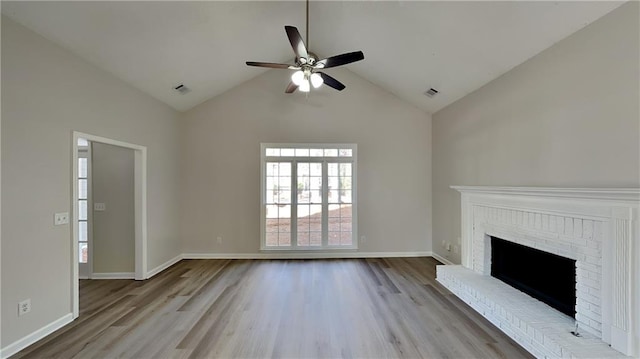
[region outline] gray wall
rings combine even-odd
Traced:
[[[1,300],[2,333],[0,346],[4,347],[71,312],[71,276],[72,246],[71,225],[53,226],[54,212],[72,212],[71,179],[72,134],[74,130],[148,147],[148,268],[152,269],[180,253],[179,226],[179,166],[180,147],[178,112],[130,87],[111,75],[95,68],[70,53],[10,20],[2,17],[2,142],[2,223]],[[17,302],[31,297],[32,310],[26,315],[17,317]]]
[[[455,244],[460,236],[460,195],[450,185],[542,186],[559,187],[639,187],[640,183],[639,43],[638,2],[629,2],[480,89],[435,114],[433,118],[433,140],[434,251],[459,264],[460,256],[445,250],[440,244],[443,239]]]
[[[102,143],[92,142],[92,197],[94,203],[103,203],[107,206],[105,211],[93,211],[92,241],[93,247],[93,273],[131,273],[135,271],[135,223],[134,200],[134,150]]]
[[[306,97],[300,93],[283,94],[289,80],[286,72],[271,70],[187,112],[184,117],[183,186],[182,226],[184,253],[258,253],[260,240],[260,142],[358,143],[358,234],[367,236],[367,241],[360,244],[360,252],[406,252],[429,251],[431,247],[431,117],[345,69],[331,69],[331,75],[344,82],[347,87],[342,93],[326,87],[312,92]],[[223,244],[216,244],[216,236],[223,236]]]

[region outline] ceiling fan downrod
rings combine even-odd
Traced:
[[[307,47],[311,47],[309,45],[309,0],[306,0],[306,38],[305,40]]]

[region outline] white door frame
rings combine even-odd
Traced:
[[[72,197],[72,276],[72,306],[74,319],[79,316],[79,271],[78,220],[77,216],[78,212],[78,138],[83,138],[89,141],[102,143],[127,148],[134,150],[134,186],[135,202],[134,206],[135,220],[135,280],[143,280],[147,278],[147,147],[124,142],[94,135],[73,131],[72,146]]]

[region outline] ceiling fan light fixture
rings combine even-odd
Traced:
[[[312,73],[310,76],[310,80],[312,85],[314,88],[318,88],[322,85],[324,81],[321,75],[317,73]]]
[[[309,92],[310,90],[310,84],[308,79],[303,79],[303,80],[299,86],[299,90],[302,92]]]
[[[297,70],[299,71],[294,72],[291,77],[291,80],[295,85],[300,86],[302,83],[304,79],[304,72],[301,70]]]

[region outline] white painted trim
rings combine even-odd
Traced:
[[[92,273],[91,278],[92,279],[100,280],[109,279],[134,279],[135,277],[135,273],[133,272],[111,272],[107,273]]]
[[[398,257],[429,257],[434,255],[431,251],[403,252],[358,252],[354,251],[326,252],[296,252],[286,251],[288,252],[266,253],[187,253],[183,254],[183,259],[312,259],[335,258],[375,258]]]
[[[45,337],[66,325],[72,322],[74,318],[73,313],[68,313],[62,317],[29,334],[5,347],[0,350],[0,358],[7,358],[15,354]]]
[[[71,309],[74,319],[79,316],[79,242],[78,244],[79,235],[78,212],[79,214],[78,193],[78,147],[78,138],[81,137],[80,134],[74,131],[72,134],[72,177],[72,195],[71,202],[72,212],[70,217],[72,230],[71,241],[72,254],[71,257]]]
[[[447,259],[434,252],[432,252],[431,256],[442,263],[446,265],[454,265],[456,264]]]
[[[640,202],[640,188],[567,188],[545,187],[510,187],[488,186],[451,186],[449,187],[463,193],[501,194],[531,196],[557,197],[566,198],[591,199],[614,200],[631,201]]]
[[[158,274],[176,263],[182,260],[184,256],[185,255],[181,254],[169,260],[162,264],[147,272],[147,276],[146,279],[148,279]]]
[[[72,187],[72,217],[73,221],[72,228],[72,251],[71,302],[71,307],[74,319],[79,316],[79,299],[78,246],[78,225],[77,221],[78,205],[78,186],[77,182],[78,172],[78,138],[83,138],[93,142],[97,142],[127,148],[134,150],[134,161],[135,201],[134,208],[136,218],[135,223],[135,279],[142,280],[146,278],[147,264],[147,147],[80,132],[73,130],[72,135]]]
[[[136,150],[134,154],[134,180],[135,192],[134,207],[135,215],[139,217],[135,222],[135,280],[142,280],[147,278],[147,187],[147,148],[143,146],[140,150]]]

